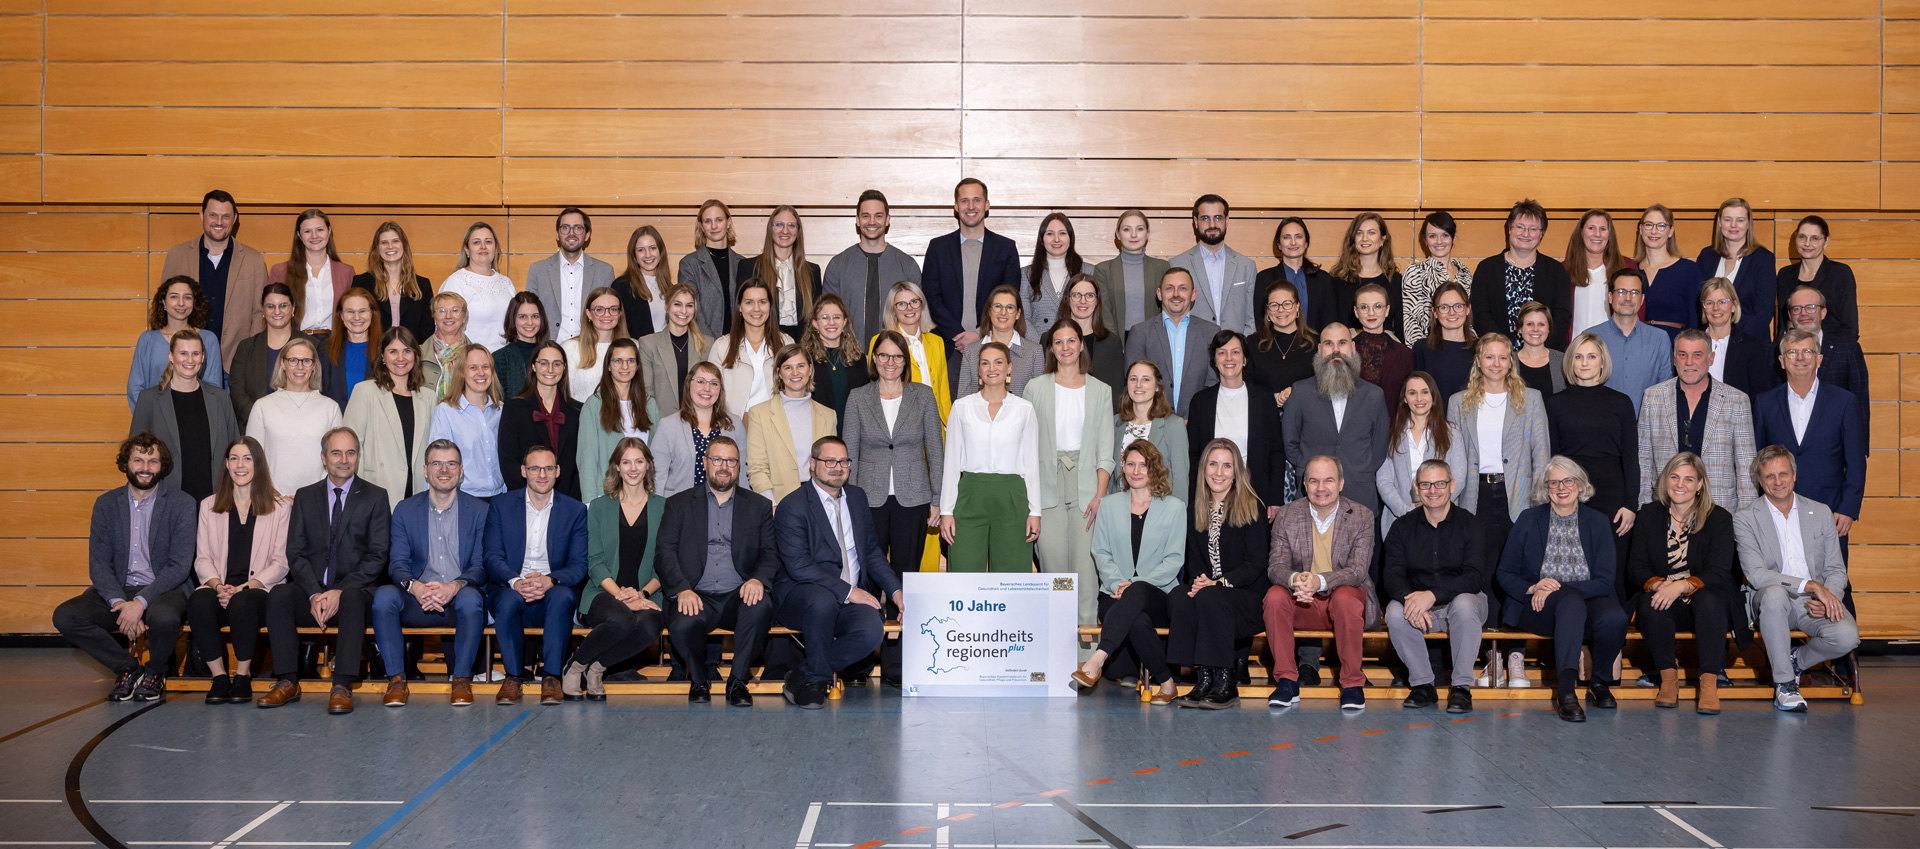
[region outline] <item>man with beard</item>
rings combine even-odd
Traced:
[[[986,184],[970,176],[957,183],[954,193],[954,216],[960,225],[956,231],[932,239],[927,246],[922,284],[936,333],[954,346],[947,359],[956,362],[979,337],[977,329],[986,315],[988,295],[1000,285],[1020,287],[1018,249],[1011,239],[986,229],[984,222],[990,211]],[[958,389],[959,370],[948,371],[950,390]]]
[[[161,489],[156,485],[171,471],[172,459],[165,443],[145,430],[122,441],[116,462],[128,485],[104,493],[93,503],[89,539],[89,589],[55,608],[51,620],[60,634],[118,676],[108,700],[158,700],[165,689],[165,676],[185,612],[186,596],[180,589],[192,570],[197,519],[195,499],[176,489]],[[116,631],[130,642],[146,634],[150,654],[144,665],[114,638]]]
[[[890,227],[890,207],[884,194],[873,188],[862,193],[857,203],[855,225],[858,242],[835,256],[827,263],[822,278],[822,292],[838,295],[845,302],[848,314],[848,332],[863,342],[872,339],[883,328],[883,299],[895,283],[909,281],[919,285],[922,281],[921,268],[911,256],[888,242],[886,237]]]
[[[580,208],[567,207],[556,218],[556,239],[559,249],[556,254],[531,264],[524,289],[538,296],[551,325],[551,339],[556,342],[564,342],[580,335],[585,295],[598,288],[612,285],[616,273],[610,263],[585,255],[592,233],[590,217]],[[643,334],[636,328],[631,328],[636,338]]]
[[[1282,426],[1287,461],[1296,469],[1304,470],[1309,457],[1324,455],[1338,458],[1346,470],[1378,469],[1387,454],[1390,423],[1383,392],[1378,386],[1362,381],[1349,327],[1335,321],[1324,326],[1314,360],[1315,377],[1296,382],[1284,411]],[[1344,497],[1377,513],[1379,506],[1374,479],[1368,474],[1356,473],[1346,480]]]
[[[673,600],[668,627],[670,643],[676,655],[684,659],[690,683],[689,702],[710,702],[705,656],[707,637],[717,628],[728,628],[734,633],[734,658],[725,692],[729,706],[750,707],[753,701],[746,687],[754,660],[772,620],[774,604],[766,592],[779,566],[776,554],[772,502],[759,494],[737,488],[741,450],[732,438],[716,435],[707,448],[706,486],[688,489],[669,498],[662,523],[656,566],[666,595]]]
[[[1223,328],[1247,335],[1254,331],[1256,313],[1254,283],[1257,273],[1256,263],[1225,244],[1230,206],[1217,194],[1207,194],[1200,197],[1193,206],[1193,228],[1198,244],[1175,257],[1170,263],[1171,267],[1188,269],[1198,292],[1192,313]]]

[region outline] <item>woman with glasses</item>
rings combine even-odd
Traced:
[[[1656,204],[1646,208],[1640,219],[1635,259],[1647,278],[1644,315],[1648,323],[1662,328],[1670,337],[1677,336],[1681,330],[1698,327],[1697,303],[1703,280],[1697,265],[1681,256],[1672,213],[1666,206]]]
[[[1474,365],[1473,347],[1477,338],[1470,320],[1469,295],[1465,287],[1450,282],[1441,284],[1432,297],[1432,314],[1428,330],[1421,344],[1413,346],[1413,368],[1433,375],[1443,403],[1449,403],[1452,396],[1464,388]]]
[[[745,444],[745,431],[727,411],[724,383],[719,367],[710,362],[701,362],[690,368],[677,413],[657,423],[651,437],[650,446],[657,447],[659,495],[667,497],[687,489],[705,485],[707,448],[715,436],[725,435],[739,444]],[[749,482],[742,479],[741,486],[748,486]]]
[[[567,358],[562,344],[548,340],[535,347],[528,378],[519,393],[504,402],[500,416],[497,452],[500,468],[508,491],[524,488],[527,484],[520,470],[529,448],[542,444],[553,450],[559,467],[556,490],[570,494],[582,491],[577,455],[578,439],[583,420],[582,404],[567,395],[564,382],[568,372]]]
[[[271,384],[276,391],[255,403],[246,426],[246,435],[262,445],[267,465],[275,470],[282,485],[293,491],[324,478],[322,438],[326,432],[343,423],[340,407],[322,392],[321,365],[317,344],[309,337],[298,337],[290,340],[281,351]]]
[[[939,527],[935,486],[943,479],[944,449],[941,432],[942,422],[932,387],[907,379],[908,342],[898,331],[884,330],[876,337],[867,363],[874,380],[850,393],[842,434],[852,463],[850,478],[866,492],[873,512],[875,534],[897,577],[921,569],[928,534]],[[932,560],[937,568],[938,545],[932,546]]]
[[[1009,361],[1008,387],[1016,395],[1021,394],[1029,381],[1041,373],[1044,363],[1044,352],[1029,339],[1029,325],[1020,294],[1013,286],[999,286],[990,293],[978,339],[963,352],[957,392],[963,396],[977,392],[981,384],[978,357],[985,344],[996,341],[1007,349]]]
[[[800,338],[799,344],[805,351],[811,363],[814,377],[813,399],[835,412],[835,432],[839,433],[844,426],[845,412],[852,391],[867,384],[870,378],[868,366],[863,361],[863,347],[853,334],[846,305],[837,294],[825,294],[815,301],[806,332]]]
[[[1402,338],[1409,347],[1414,347],[1426,337],[1430,323],[1432,298],[1440,286],[1451,281],[1469,291],[1472,284],[1472,272],[1464,262],[1452,256],[1458,226],[1454,217],[1447,211],[1434,211],[1425,217],[1419,227],[1419,244],[1427,259],[1409,263],[1404,273],[1402,285]]]
[[[1543,208],[1533,199],[1525,199],[1513,205],[1508,214],[1505,230],[1507,250],[1482,261],[1476,269],[1471,285],[1473,326],[1481,333],[1499,333],[1512,339],[1517,333],[1519,307],[1530,301],[1537,301],[1549,307],[1552,326],[1566,329],[1572,322],[1572,286],[1564,266],[1538,251],[1548,225],[1548,218]],[[1563,348],[1570,335],[1563,330],[1549,339],[1549,347]]]
[[[657,404],[647,391],[641,371],[637,343],[630,339],[619,339],[610,344],[604,355],[606,365],[595,390],[577,410],[578,432],[573,467],[580,470],[605,468],[622,438],[652,439],[662,417]],[[598,481],[582,477],[576,490],[583,499],[591,498]]]
[[[1126,364],[1123,338],[1120,332],[1106,323],[1106,314],[1111,311],[1104,306],[1104,296],[1096,279],[1090,275],[1080,274],[1071,277],[1058,318],[1072,320],[1079,333],[1089,360],[1088,374],[1109,386],[1118,386],[1124,378]]]
[[[775,347],[782,347],[801,337],[804,323],[812,311],[814,300],[820,295],[821,273],[819,265],[806,259],[803,230],[797,211],[792,206],[782,205],[775,208],[768,220],[762,254],[756,257],[738,259],[735,280],[763,280],[771,289],[771,308],[774,322],[786,339]]]
[[[1704,329],[1712,345],[1713,359],[1709,368],[1712,378],[1740,390],[1753,399],[1781,382],[1781,376],[1774,366],[1774,350],[1765,338],[1748,336],[1738,328],[1742,313],[1738,296],[1731,282],[1722,278],[1714,278],[1703,284],[1700,296],[1700,308]]]
[[[434,331],[421,350],[426,356],[423,364],[428,370],[429,385],[436,397],[444,394],[461,353],[470,342],[466,334],[468,319],[467,305],[463,296],[452,292],[443,291],[432,298],[431,311],[434,323]]]
[[[584,402],[597,388],[606,363],[607,350],[614,340],[630,338],[621,301],[616,291],[610,287],[600,287],[589,292],[583,302],[580,335],[563,343],[570,363],[567,384],[569,394],[577,401]]]
[[[237,420],[244,427],[257,400],[272,392],[271,382],[281,350],[292,338],[312,338],[297,329],[297,306],[293,300],[291,289],[282,284],[266,284],[262,291],[262,308],[266,329],[243,340],[235,347],[228,386]]]
[[[1314,376],[1313,359],[1317,349],[1317,332],[1301,320],[1301,305],[1296,284],[1276,276],[1268,280],[1261,290],[1264,304],[1264,318],[1253,337],[1246,370],[1247,380],[1273,389],[1276,406],[1283,409],[1295,383]]]
[[[509,305],[505,332],[509,342],[492,352],[503,394],[510,398],[517,396],[526,380],[535,348],[550,339],[551,326],[540,297],[533,292],[523,291],[514,295]]]
[[[1413,353],[1387,326],[1392,309],[1388,305],[1388,290],[1377,284],[1368,283],[1360,287],[1355,297],[1354,315],[1358,322],[1358,330],[1352,334],[1356,357],[1360,365],[1362,379],[1379,386],[1387,398],[1399,398],[1402,385],[1413,369]]]
[[[428,434],[429,442],[446,439],[459,446],[463,473],[459,489],[485,501],[507,491],[498,450],[498,442],[502,405],[501,390],[495,378],[492,358],[488,350],[478,343],[470,343],[460,354],[445,391],[434,411]]]
[[[952,395],[948,381],[947,341],[935,333],[927,317],[925,295],[919,285],[910,281],[900,281],[891,286],[887,295],[888,308],[882,319],[882,328],[899,333],[907,345],[908,363],[907,380],[925,385],[933,392],[943,426],[951,407]],[[870,351],[878,339],[878,335],[868,345]]]
[[[1781,268],[1776,275],[1776,294],[1780,308],[1777,327],[1790,328],[1794,325],[1786,311],[1792,292],[1801,286],[1811,286],[1820,290],[1826,301],[1827,315],[1822,324],[1823,332],[1857,340],[1859,333],[1857,287],[1853,270],[1846,264],[1826,257],[1830,234],[1828,222],[1819,215],[1808,215],[1797,223],[1793,237],[1793,261]]]

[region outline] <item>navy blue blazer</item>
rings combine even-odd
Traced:
[[[1769,337],[1746,335],[1737,326],[1732,330],[1727,349],[1727,362],[1723,364],[1724,383],[1756,399],[1763,393],[1781,384],[1783,379],[1778,366],[1778,348],[1769,342]]]
[[[1833,512],[1858,518],[1864,494],[1867,441],[1863,424],[1858,420],[1854,396],[1842,388],[1820,381],[1804,439],[1796,439],[1788,403],[1789,385],[1783,384],[1762,394],[1754,403],[1756,446],[1781,445],[1793,452],[1797,466],[1796,492],[1828,506]]]
[[[1870,380],[1862,349],[1857,341],[1835,334],[1823,333],[1821,349],[1822,358],[1817,377],[1822,384],[1839,387],[1852,394],[1862,433],[1870,433]]]
[[[708,549],[708,486],[698,486],[668,497],[656,547],[655,567],[669,603],[681,592],[697,588],[704,574]],[[779,564],[775,551],[775,538],[772,501],[759,494],[736,487],[732,493],[731,560],[741,580],[756,580],[770,590]]]
[[[521,576],[525,556],[527,489],[511,490],[493,498],[489,504],[484,533],[484,562],[489,578],[494,583],[504,587]],[[552,496],[546,542],[551,577],[556,586],[579,587],[587,573],[588,539],[587,510],[583,503],[556,490]]]
[[[1775,255],[1766,247],[1759,247],[1743,258],[1732,282],[1741,306],[1741,320],[1734,325],[1741,332],[1756,338],[1771,338],[1771,323],[1776,312],[1778,283]],[[1710,242],[1699,254],[1696,261],[1702,280],[1711,279],[1717,270],[1721,258]]]
[[[812,584],[825,588],[844,601],[852,587],[840,578],[843,562],[834,528],[813,482],[809,480],[783,498],[774,514],[780,566],[771,591],[777,604],[783,603],[786,595],[799,585]],[[842,489],[852,520],[852,527],[863,585],[878,586],[883,597],[902,589],[878,543],[868,499],[860,487],[849,484]]]
[[[160,596],[190,582],[197,539],[198,503],[179,489],[156,487],[148,528],[148,553],[153,579],[138,595],[149,607]],[[94,501],[90,521],[89,558],[89,582],[103,600],[125,599],[130,567],[131,529],[131,490],[124,484],[102,494]]]
[[[960,331],[976,331],[978,327],[962,327],[964,282],[959,233],[957,230],[930,240],[925,257],[921,285],[927,299],[935,333],[951,342]],[[976,296],[976,317],[984,322],[987,315],[987,300],[992,290],[1000,285],[1020,286],[1018,249],[1011,238],[986,230],[984,236]]]
[[[388,572],[394,583],[404,586],[406,582],[419,579],[429,558],[431,491],[423,491],[401,501],[392,514]],[[488,503],[464,492],[456,492],[459,524],[461,572],[458,579],[470,587],[478,588],[486,585],[487,573],[484,563],[484,530],[487,523]]]
[[[1499,585],[1506,593],[1502,619],[1508,626],[1517,626],[1523,606],[1529,604],[1528,588],[1539,581],[1549,533],[1550,504],[1541,504],[1524,510],[1515,521],[1503,550],[1497,574]],[[1576,509],[1580,541],[1589,569],[1589,580],[1562,584],[1563,588],[1574,590],[1586,598],[1615,596],[1616,546],[1610,518],[1596,510],[1582,505]]]

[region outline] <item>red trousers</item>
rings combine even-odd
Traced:
[[[1306,604],[1297,603],[1288,587],[1276,585],[1269,588],[1262,604],[1269,646],[1274,658],[1273,675],[1276,679],[1298,680],[1294,633],[1296,629],[1333,630],[1340,667],[1339,683],[1341,687],[1364,687],[1367,682],[1361,667],[1365,604],[1362,588],[1351,586],[1336,587],[1328,596],[1315,596]]]

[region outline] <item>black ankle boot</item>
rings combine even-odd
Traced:
[[[1198,707],[1208,698],[1215,686],[1213,667],[1197,666],[1194,669],[1196,680],[1194,687],[1178,700],[1177,704],[1182,707]]]
[[[1223,709],[1235,707],[1239,704],[1238,687],[1231,669],[1221,667],[1213,670],[1214,682],[1213,688],[1197,706],[1209,709]]]

